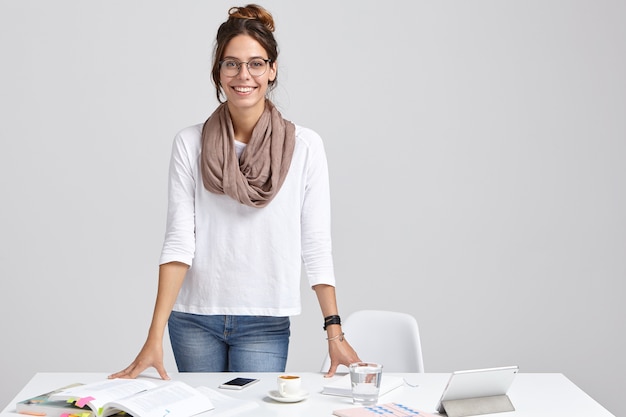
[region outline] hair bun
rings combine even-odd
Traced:
[[[228,10],[229,19],[242,19],[257,20],[261,22],[270,32],[274,32],[274,21],[272,16],[267,10],[260,6],[255,4],[250,4],[243,7],[233,7]]]

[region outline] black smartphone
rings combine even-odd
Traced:
[[[259,381],[259,379],[238,377],[219,385],[219,388],[228,389],[234,389],[239,390],[244,388]]]

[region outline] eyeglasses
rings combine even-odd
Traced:
[[[247,69],[250,75],[254,77],[258,77],[262,75],[267,71],[268,65],[273,60],[269,59],[255,58],[247,62],[243,62],[232,59],[227,59],[219,62],[220,71],[224,75],[229,77],[233,77],[239,74],[242,64],[246,64]]]

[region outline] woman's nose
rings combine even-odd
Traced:
[[[248,79],[251,77],[249,72],[247,63],[241,63],[240,66],[239,71],[237,75],[237,78],[244,79]]]

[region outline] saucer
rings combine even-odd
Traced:
[[[275,401],[288,403],[297,402],[301,401],[307,398],[309,394],[307,391],[303,390],[300,391],[299,395],[290,397],[285,397],[280,394],[278,390],[273,390],[268,392],[268,396]]]

